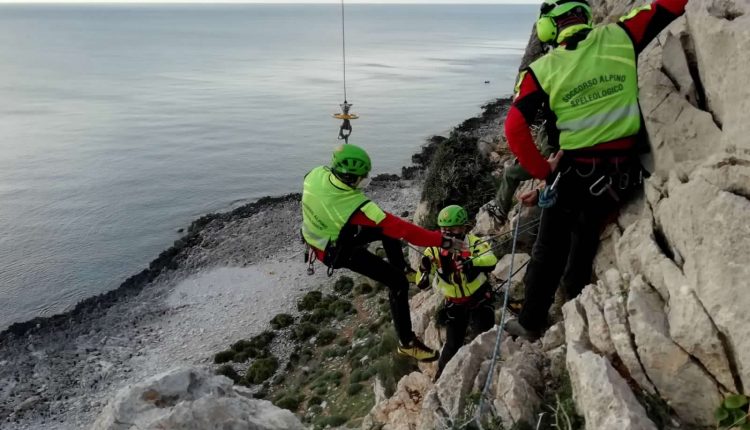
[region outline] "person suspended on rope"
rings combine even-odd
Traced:
[[[573,298],[591,281],[593,260],[598,247],[600,230],[618,209],[641,185],[644,172],[638,160],[638,151],[643,148],[641,112],[638,103],[637,56],[669,23],[684,13],[687,0],[659,0],[638,8],[614,23],[593,27],[592,12],[587,0],[547,0],[542,4],[536,27],[539,39],[556,47],[523,70],[519,87],[505,122],[505,134],[510,148],[524,168],[536,178],[546,180],[549,185],[560,172],[554,204],[543,209],[539,231],[525,277],[525,299],[519,318],[506,323],[506,330],[512,335],[536,339],[547,326],[547,314],[566,265],[568,269],[564,291]],[[534,144],[530,129],[539,108],[551,110],[545,115],[553,118],[561,151],[545,159]]]
[[[462,249],[463,241],[442,235],[440,231],[429,231],[384,211],[368,198],[363,191],[371,168],[371,159],[365,150],[352,144],[343,144],[334,151],[331,166],[320,166],[311,170],[304,178],[302,201],[302,235],[309,248],[307,255],[310,267],[316,259],[329,267],[329,275],[334,269],[347,268],[388,286],[391,313],[400,344],[397,349],[399,353],[426,362],[437,360],[440,354],[423,344],[412,331],[408,295],[409,282],[406,275],[414,271],[406,264],[400,240],[404,240],[416,246],[437,247],[444,249]],[[381,241],[387,257],[387,261],[368,251],[367,245],[375,241]]]
[[[467,233],[468,213],[462,206],[451,205],[444,208],[439,212],[437,222],[444,236],[451,237],[467,244],[467,250],[461,253],[435,247],[430,247],[425,250],[417,274],[418,281],[417,286],[424,291],[434,284],[446,299],[441,314],[447,329],[447,338],[440,355],[435,381],[439,378],[445,366],[464,343],[469,324],[473,325],[473,334],[477,335],[492,328],[495,323],[495,312],[492,289],[488,282],[487,274],[493,270],[498,261],[495,255],[490,250],[490,244],[473,235]]]

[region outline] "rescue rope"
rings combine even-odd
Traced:
[[[346,54],[345,31],[345,21],[344,4],[344,0],[341,0],[341,8],[342,42],[342,53],[343,75],[343,84],[344,100],[344,104],[347,104],[347,98],[346,75]]]
[[[351,120],[357,119],[358,115],[349,112],[349,111],[353,104],[348,103],[346,78],[346,49],[345,26],[345,17],[344,0],[341,0],[341,21],[342,45],[343,84],[344,100],[342,104],[340,104],[341,109],[341,113],[335,114],[332,117],[343,120],[339,130],[338,139],[343,140],[348,144],[348,139],[352,132]]]

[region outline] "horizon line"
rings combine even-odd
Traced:
[[[59,1],[51,0],[0,0],[0,5],[32,5],[80,5],[84,4],[97,5],[109,4],[114,5],[120,4],[141,5],[175,5],[186,4],[221,5],[255,4],[260,5],[321,5],[340,4],[340,0],[314,0],[310,1],[300,0],[282,0],[278,1],[268,0],[224,0],[220,1],[200,0],[158,0],[154,1],[144,0],[65,0]],[[437,5],[463,5],[467,6],[478,5],[529,5],[538,4],[539,0],[472,0],[468,2],[456,0],[346,0],[346,4],[387,5],[422,5],[426,6]]]

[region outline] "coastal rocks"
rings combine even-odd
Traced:
[[[479,236],[488,236],[493,234],[502,228],[503,224],[500,223],[495,217],[491,215],[487,208],[487,204],[480,207],[475,219],[475,225],[470,233]]]
[[[690,40],[685,30],[684,17],[671,24],[670,29],[659,39],[669,42],[664,50],[656,41],[642,55],[639,64],[639,82],[643,83],[640,90],[640,102],[655,161],[656,173],[666,177],[671,169],[682,175],[691,170],[696,161],[707,157],[716,149],[705,142],[719,142],[722,131],[708,111],[690,103],[689,99],[681,93],[691,86],[692,77],[690,70],[685,70],[687,60],[681,62],[679,49],[682,49],[682,57],[687,58],[682,40]],[[672,70],[672,75],[665,74]]]
[[[497,333],[496,327],[476,337],[469,345],[464,345],[448,363],[436,384],[433,392],[425,400],[431,404],[431,408],[426,407],[425,411],[430,409],[445,414],[444,419],[450,419],[460,416],[466,405],[467,398],[473,389],[476,377],[482,363],[491,357],[494,350]],[[434,412],[429,411],[430,416]],[[510,344],[505,343],[506,347]]]
[[[513,272],[515,272],[509,289],[510,291],[510,300],[523,300],[524,296],[523,281],[526,271],[526,265],[530,259],[530,255],[523,253],[516,253],[513,257]],[[503,283],[507,281],[509,273],[511,261],[511,254],[506,254],[499,260],[492,273],[492,274],[497,280],[499,282]]]
[[[731,156],[720,156],[707,161],[683,183],[675,181],[670,182],[667,190],[669,197],[662,200],[655,212],[656,218],[675,253],[681,256],[685,281],[716,328],[726,338],[727,350],[733,353],[741,383],[746,387],[750,386],[750,315],[747,311],[750,306],[750,296],[738,293],[750,276],[750,225],[747,220],[750,209],[750,159]]]
[[[577,409],[585,417],[587,429],[608,430],[656,430],[656,426],[646,415],[645,409],[640,405],[626,382],[606,359],[592,351],[587,329],[585,311],[577,299],[566,304],[563,308],[567,346],[566,362],[571,381]]]
[[[91,430],[201,429],[247,428],[273,430],[292,429],[304,429],[303,425],[291,412],[277,408],[267,401],[252,398],[248,391],[233,386],[232,381],[222,376],[215,376],[202,369],[189,368],[175,370],[155,376],[143,382],[122,389],[104,409],[91,427]]]
[[[495,367],[494,388],[494,397],[493,404],[498,415],[507,429],[511,428],[519,423],[534,425],[536,421],[536,414],[541,407],[542,401],[538,394],[544,386],[542,376],[543,356],[537,347],[527,343],[522,343],[517,351],[511,354]]]
[[[432,385],[429,377],[419,372],[413,372],[400,380],[394,393],[390,398],[380,402],[376,405],[364,420],[361,429],[366,430],[374,429],[389,430],[413,430],[418,427],[425,392],[426,394]]]
[[[747,137],[750,125],[747,120],[747,113],[750,108],[750,87],[746,86],[748,62],[748,57],[744,49],[750,42],[750,4],[743,0],[705,0],[688,2],[686,17],[694,49],[693,60],[698,71],[705,96],[705,109],[711,113],[722,132],[721,141],[705,141],[706,146],[712,146],[714,150],[719,146],[729,152],[747,155],[750,150],[750,141]]]
[[[686,424],[702,426],[709,426],[713,424],[713,411],[721,401],[722,397],[714,381],[692,358],[671,339],[669,335],[667,318],[663,310],[663,302],[657,293],[642,281],[640,277],[635,277],[631,283],[627,304],[630,326],[634,335],[639,357],[647,374],[660,394],[669,404]]]

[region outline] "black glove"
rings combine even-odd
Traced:
[[[431,261],[430,257],[426,256],[423,256],[420,263],[420,271],[425,272],[429,272],[431,269]]]
[[[430,288],[430,284],[429,271],[426,271],[421,274],[420,278],[417,283],[417,287],[421,290],[426,290]]]
[[[461,268],[460,270],[464,272],[470,271],[473,267],[473,260],[470,258],[459,259],[460,266]]]

